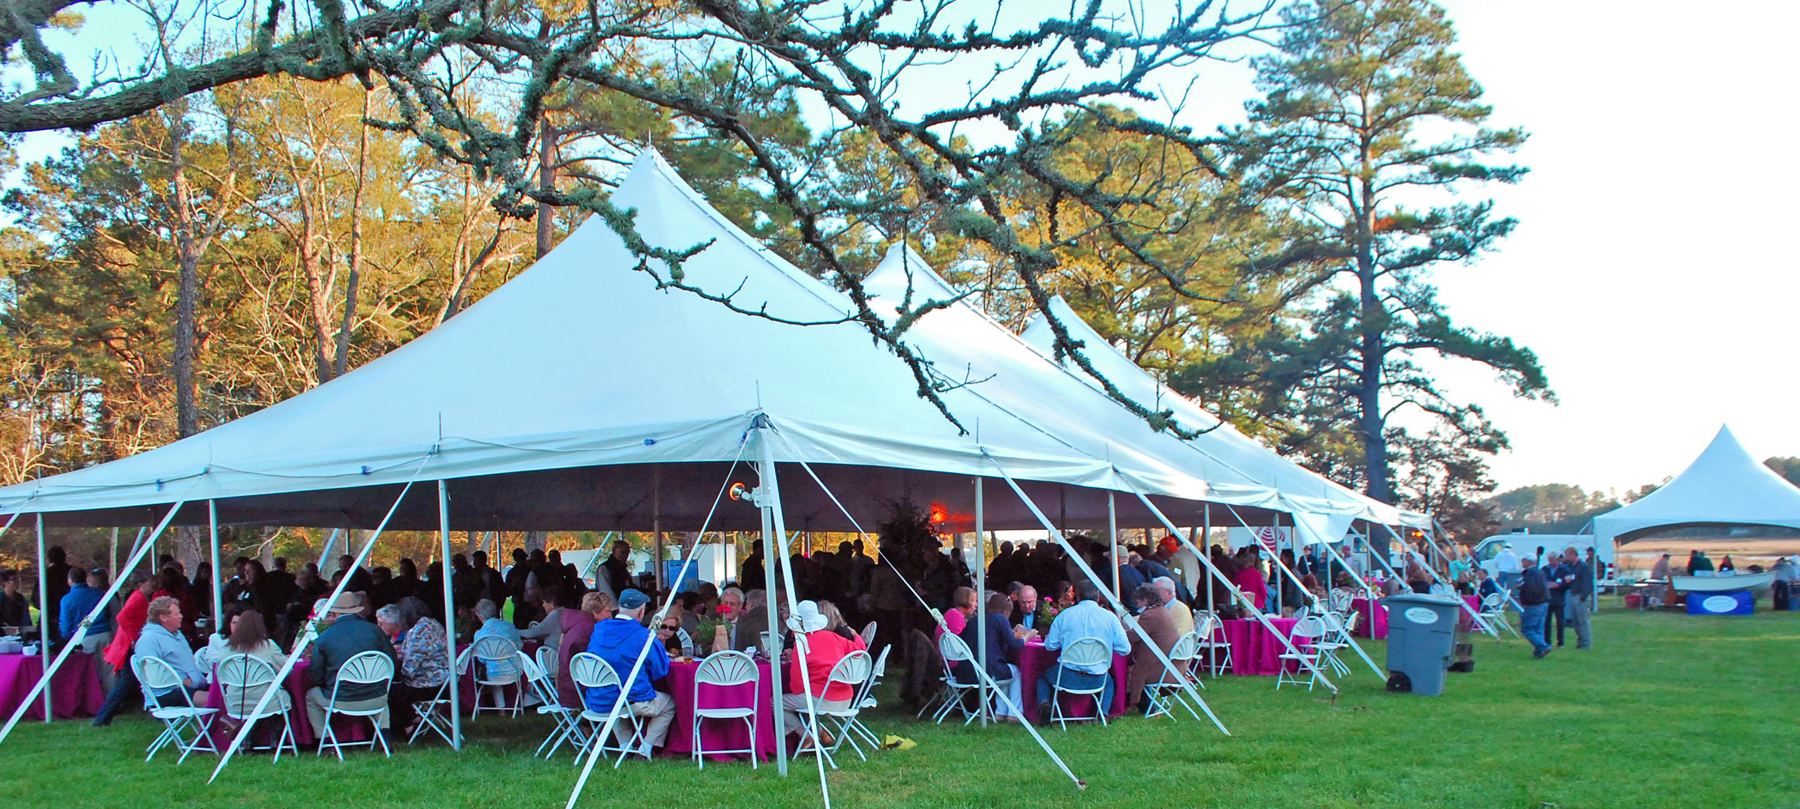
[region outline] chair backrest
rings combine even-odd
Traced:
[[[889,654],[892,649],[892,644],[883,647],[875,662],[871,676],[871,683],[878,683],[885,675],[885,667]]]
[[[832,669],[827,682],[827,691],[833,684],[840,683],[852,686],[860,686],[868,680],[873,668],[872,659],[866,651],[856,649],[845,656]]]
[[[1305,619],[1296,621],[1290,636],[1296,641],[1304,639],[1308,641],[1320,637],[1325,631],[1321,621],[1315,616],[1310,616]]]
[[[775,645],[775,639],[773,633],[766,630],[760,633],[761,650],[766,654],[772,655]]]
[[[1338,614],[1331,612],[1325,612],[1317,616],[1323,628],[1326,633],[1335,634],[1343,633],[1345,624],[1343,620]]]
[[[620,687],[621,681],[616,671],[601,658],[591,653],[583,652],[575,655],[569,660],[569,673],[572,680],[584,690],[589,689],[611,687],[615,688]]]
[[[702,685],[723,687],[740,685],[756,682],[758,678],[758,669],[750,655],[744,652],[726,650],[713,654],[702,660],[695,672],[696,689]]]
[[[1505,602],[1506,597],[1504,593],[1500,592],[1496,592],[1490,594],[1483,599],[1481,609],[1489,612],[1496,611],[1502,608]]]
[[[1111,649],[1108,644],[1096,638],[1085,637],[1066,644],[1061,651],[1059,659],[1063,665],[1078,666],[1111,665]]]
[[[150,708],[192,707],[191,698],[183,684],[182,679],[172,666],[159,658],[144,656],[133,656],[130,661],[134,673],[152,696],[150,697],[156,704]],[[178,693],[182,702],[178,705],[172,704],[168,705],[162,704],[164,699],[171,699],[176,695],[155,696],[172,690]]]
[[[1171,649],[1168,656],[1172,662],[1190,661],[1198,655],[1199,635],[1195,632],[1191,632],[1181,636]]]
[[[1201,636],[1202,640],[1210,640],[1213,633],[1217,630],[1219,621],[1218,617],[1214,612],[1205,610],[1196,610],[1194,614],[1195,620],[1195,632]]]
[[[1346,635],[1352,634],[1361,621],[1362,615],[1360,612],[1348,612],[1343,619],[1343,630]]]
[[[1305,620],[1313,615],[1310,608],[1303,606],[1295,611],[1294,616],[1295,620]]]
[[[676,633],[676,637],[682,650],[684,655],[693,655],[695,651],[695,644],[690,634],[683,628],[677,628]]]
[[[382,652],[373,650],[360,653],[347,660],[339,669],[337,676],[337,683],[364,684],[388,683],[392,680],[394,673],[394,660]]]
[[[861,631],[860,635],[866,646],[872,648],[878,627],[878,622],[874,621],[870,621]]]
[[[558,674],[560,661],[555,650],[547,646],[540,646],[536,652],[536,664],[545,676],[554,680]]]
[[[516,653],[518,664],[525,680],[530,684],[541,702],[551,707],[561,707],[560,698],[553,679],[547,676],[545,670],[528,655],[521,651]]]
[[[972,661],[973,657],[972,653],[965,642],[958,636],[949,632],[944,632],[939,638],[938,643],[940,655],[948,666],[957,662]]]
[[[465,651],[482,664],[484,674],[496,663],[512,663],[520,650],[503,637],[487,637],[477,641]]]
[[[276,681],[276,671],[267,661],[244,654],[231,654],[223,658],[216,667],[218,681],[224,692],[229,707],[234,716],[240,716],[255,708],[255,703],[248,698],[251,689],[268,686]]]

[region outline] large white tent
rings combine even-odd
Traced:
[[[687,283],[732,296],[736,306],[807,326],[744,315],[684,291],[659,289],[617,235],[594,217],[544,258],[450,321],[374,362],[299,396],[171,445],[99,466],[0,489],[0,511],[43,513],[51,525],[149,524],[172,502],[188,500],[176,524],[206,523],[206,500],[216,503],[219,522],[368,527],[378,523],[406,480],[448,480],[450,521],[457,529],[620,529],[699,525],[754,419],[765,414],[783,437],[780,459],[812,463],[851,509],[872,517],[903,497],[965,511],[972,507],[971,476],[992,475],[997,461],[1070,525],[1104,523],[1105,489],[1121,487],[1115,468],[1144,490],[1174,502],[1221,498],[1246,503],[1273,500],[1266,488],[1222,465],[1199,476],[1167,463],[1167,439],[1127,416],[1096,422],[1041,394],[1024,376],[948,389],[942,397],[970,432],[964,435],[918,395],[911,372],[846,319],[852,309],[841,294],[773,255],[711,208],[657,155],[646,151],[617,190],[614,202],[637,210],[637,230],[653,245],[675,249],[706,246],[683,266]],[[819,530],[850,527],[818,487],[790,486],[783,500],[795,528]],[[437,505],[422,497],[403,502],[392,518],[393,528],[437,528]],[[1026,527],[1037,523],[1018,503],[995,503],[987,512],[991,528]],[[754,509],[721,512],[716,529],[755,528]],[[1120,519],[1146,521],[1145,512],[1128,509]]]
[[[1205,499],[1211,502],[1288,512],[1301,520],[1308,536],[1336,541],[1356,518],[1389,525],[1427,525],[1426,516],[1407,513],[1349,490],[1286,459],[1208,413],[1196,403],[1176,393],[1122,355],[1088,326],[1059,296],[1051,303],[1059,318],[1078,340],[1085,341],[1090,362],[1119,390],[1148,407],[1174,410],[1176,423],[1189,430],[1205,430],[1199,437],[1184,441],[1164,432],[1138,442],[1170,465],[1212,482],[1219,494]],[[1071,363],[1057,363],[1051,358],[1049,328],[1040,315],[1018,336],[976,307],[960,300],[956,305],[923,316],[909,329],[907,337],[941,365],[973,378],[994,380],[1008,390],[1055,402],[1084,423],[1128,421],[1134,424],[1109,430],[1109,435],[1130,435],[1148,430],[1142,421],[1109,398],[1099,383]],[[961,294],[911,250],[896,244],[879,268],[863,282],[878,301],[943,299]],[[1222,479],[1236,482],[1234,487],[1216,483]]]
[[[1593,518],[1591,528],[1597,542],[1628,541],[1652,530],[1700,525],[1735,525],[1772,526],[1800,529],[1800,490],[1757,460],[1742,445],[1727,426],[1723,426],[1705,450],[1678,476],[1642,499]]]

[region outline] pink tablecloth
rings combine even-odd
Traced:
[[[1286,651],[1284,643],[1259,622],[1252,619],[1223,620],[1214,635],[1214,640],[1228,642],[1231,648],[1233,673],[1241,675],[1277,675],[1281,665],[1279,655]],[[1296,619],[1270,618],[1270,624],[1283,635],[1290,635]]]
[[[290,671],[286,683],[286,689],[291,699],[289,717],[297,745],[309,745],[315,741],[315,735],[305,710],[305,695],[310,686],[308,681],[309,659],[301,658]],[[354,725],[348,719],[338,720],[335,726],[346,741],[367,738],[365,721],[357,720]],[[263,722],[255,737],[245,742],[263,746],[272,745],[280,728],[271,719]],[[220,717],[224,714],[225,701],[215,665],[209,690],[208,705],[221,709]],[[213,723],[211,736],[222,749],[231,742],[231,734],[227,733],[223,721]]]
[[[754,689],[757,702],[756,725],[756,747],[761,758],[767,760],[775,754],[775,733],[770,665],[765,661],[758,661],[758,682],[753,686],[749,684],[729,687],[706,686],[700,689],[696,703],[695,675],[700,663],[672,661],[666,681],[676,705],[676,714],[663,755],[687,757],[693,752],[693,712],[696,704],[704,707],[744,706],[749,704]],[[749,731],[742,720],[708,719],[700,729],[705,749],[742,749],[749,746]],[[738,755],[709,755],[710,760],[729,760],[748,756]]]
[[[51,680],[51,704],[53,716],[59,718],[72,718],[78,715],[92,715],[101,709],[106,696],[101,686],[92,655],[76,651],[67,658]],[[41,657],[18,654],[0,654],[0,716],[11,716],[43,676],[44,665]],[[25,719],[43,720],[42,698],[40,694],[24,715]]]
[[[1059,653],[1045,648],[1040,641],[1026,643],[1021,653],[1020,663],[1021,677],[1021,697],[1025,703],[1022,707],[1028,720],[1036,722],[1037,682],[1041,676],[1055,668],[1059,659]],[[1111,717],[1122,715],[1125,709],[1128,657],[1114,654],[1112,673],[1114,681],[1114,698],[1107,715]],[[1091,710],[1091,697],[1079,697],[1066,703],[1064,708],[1076,716]]]
[[[1361,598],[1355,598],[1352,603],[1353,610],[1361,615],[1354,633],[1357,637],[1383,639],[1388,635],[1388,620],[1387,609],[1378,603]]]

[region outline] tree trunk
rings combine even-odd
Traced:
[[[179,283],[172,364],[175,389],[177,438],[185,438],[199,432],[194,377],[194,362],[197,308],[197,278],[198,250],[195,234],[195,214],[186,175],[184,149],[187,127],[184,103],[171,106],[169,133],[169,156],[172,174]]]
[[[342,375],[347,369],[349,343],[354,321],[362,255],[362,218],[368,147],[368,127],[366,122],[369,115],[371,92],[365,89],[359,131],[357,164],[351,211],[351,225],[348,273],[342,323],[336,340],[335,355],[330,378]]]
[[[554,142],[555,133],[546,115],[540,124],[539,167],[540,191],[547,193],[555,191]],[[536,258],[540,259],[552,249],[555,209],[540,201],[538,207],[536,218]]]
[[[1383,367],[1386,349],[1387,313],[1380,299],[1377,283],[1377,267],[1374,254],[1375,204],[1373,187],[1366,174],[1361,184],[1362,204],[1356,214],[1356,253],[1361,309],[1359,321],[1361,341],[1358,350],[1361,368],[1357,395],[1359,411],[1359,430],[1362,434],[1365,458],[1366,493],[1372,498],[1385,503],[1392,501],[1388,453],[1384,433],[1385,419],[1382,409]],[[1365,164],[1368,151],[1364,149]]]

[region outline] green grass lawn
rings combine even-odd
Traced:
[[[1536,662],[1523,642],[1478,641],[1475,673],[1453,676],[1443,698],[1390,695],[1360,660],[1334,707],[1324,691],[1274,690],[1273,677],[1225,678],[1208,683],[1207,699],[1234,734],[1227,739],[1205,722],[1136,719],[1045,735],[1089,788],[1076,792],[1019,728],[936,727],[882,710],[867,718],[871,728],[916,740],[916,750],[881,753],[865,764],[851,754],[830,780],[834,805],[849,807],[1192,806],[1251,807],[1800,807],[1800,700],[1794,684],[1800,663],[1800,612],[1713,619],[1612,609],[1595,616],[1596,651],[1564,649]],[[149,721],[132,717],[100,730],[79,722],[22,723],[0,750],[0,801],[17,806],[92,807],[212,806],[253,807],[562,807],[577,774],[566,751],[553,763],[531,757],[547,726],[536,720],[483,719],[467,727],[472,744],[460,755],[434,745],[397,749],[392,761],[360,752],[343,763],[307,755],[273,765],[265,755],[241,757],[211,786],[204,784],[215,759],[194,757],[178,768],[169,753],[146,765],[141,752],[156,731]],[[820,806],[817,776],[809,759],[784,780],[772,766],[710,765],[702,773],[685,761],[634,762],[619,770],[596,769],[582,806]],[[1382,643],[1366,644],[1379,664]]]

